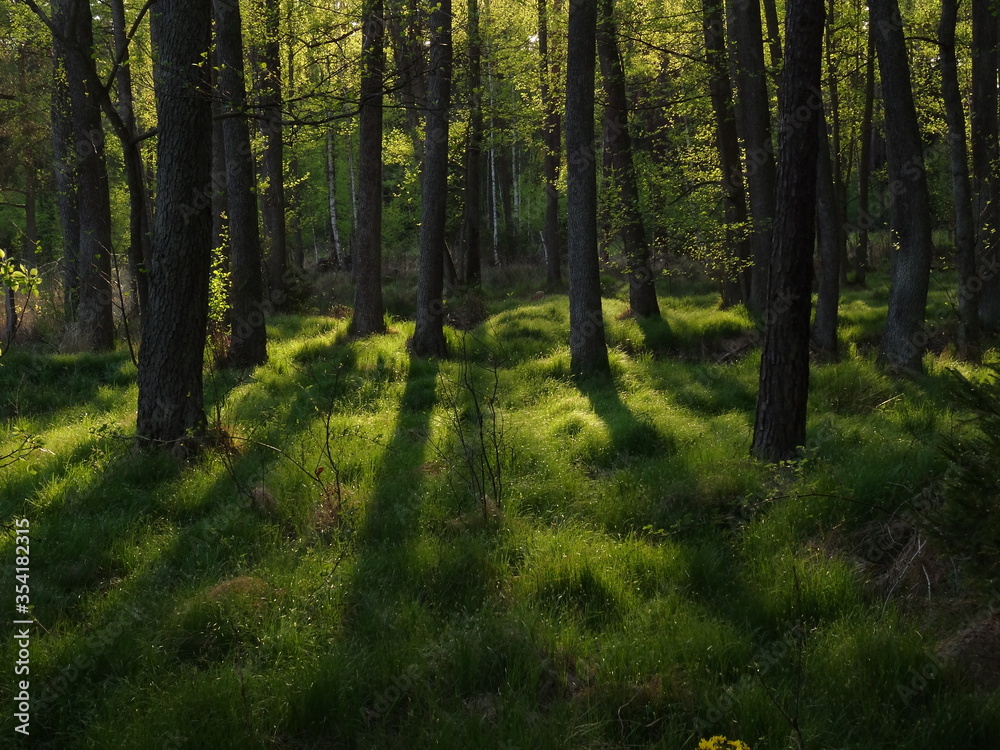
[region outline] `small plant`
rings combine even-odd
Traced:
[[[446,428],[453,442],[451,446],[436,443],[432,446],[449,469],[447,476],[452,495],[459,497],[467,493],[476,499],[482,510],[484,522],[488,523],[491,515],[499,514],[503,505],[506,479],[505,472],[513,458],[504,417],[499,407],[500,373],[504,363],[502,354],[489,348],[485,364],[473,361],[468,350],[466,334],[462,334],[458,355],[458,372],[454,381],[440,374],[440,400],[444,407]]]
[[[220,247],[213,248],[209,290],[208,342],[215,362],[224,362],[228,351],[231,328],[229,316],[230,310],[229,296],[230,290],[230,273],[227,254],[228,242],[228,229],[224,227]]]
[[[700,739],[697,750],[751,750],[748,745],[739,740],[729,740],[724,736],[716,736],[706,739]]]

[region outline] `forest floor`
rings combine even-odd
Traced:
[[[455,356],[445,361],[412,359],[404,346],[413,324],[397,316],[386,336],[351,340],[343,310],[328,299],[312,314],[270,320],[270,362],[250,373],[211,373],[207,379],[208,414],[219,444],[189,464],[133,450],[137,374],[128,354],[51,354],[14,346],[0,365],[1,457],[31,434],[42,449],[0,470],[0,520],[30,522],[30,742],[36,748],[438,748],[508,750],[648,747],[693,750],[701,739],[722,734],[755,750],[986,747],[1000,737],[1000,599],[934,536],[924,521],[948,472],[941,441],[972,426],[946,396],[949,367],[981,381],[988,371],[951,360],[944,333],[932,340],[924,377],[895,381],[880,372],[873,361],[887,298],[885,277],[874,274],[867,290],[847,289],[841,307],[842,361],[813,367],[806,459],[770,467],[748,457],[760,355],[751,321],[741,310],[719,311],[713,290],[675,281],[661,289],[662,323],[628,318],[622,283],[606,278],[604,307],[613,378],[579,383],[569,377],[566,295],[546,295],[492,270],[487,291],[454,304],[451,312],[471,330],[447,332]],[[14,596],[15,536],[0,535],[6,601]],[[5,692],[14,686],[18,644],[6,637],[0,650]],[[930,316],[946,331],[953,317],[946,288],[933,289]],[[0,746],[18,738],[9,703],[0,724]]]

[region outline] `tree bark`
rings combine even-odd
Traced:
[[[1000,274],[997,269],[1000,240],[1000,178],[997,174],[997,164],[1000,159],[1000,138],[998,134],[998,21],[994,3],[989,0],[972,0],[972,84],[971,125],[974,207],[978,231],[976,254],[982,282],[978,308],[981,326],[992,333],[1000,329]]]
[[[93,81],[88,74],[88,66],[92,67],[93,29],[89,0],[58,0],[59,15],[67,24],[63,27],[66,38],[74,41],[67,57],[67,74],[70,91],[78,191],[77,195],[80,233],[79,260],[79,302],[77,311],[80,348],[92,351],[107,351],[114,347],[114,332],[111,281],[111,259],[112,251],[110,198],[99,97],[102,93],[92,90]]]
[[[771,130],[771,115],[764,54],[759,0],[729,0],[729,14],[731,37],[736,49],[736,82],[741,104],[739,114],[746,155],[746,171],[751,220],[753,264],[747,306],[752,315],[762,315],[766,305],[769,263],[772,246],[771,238],[775,207],[776,170]]]
[[[366,0],[363,13],[363,31],[361,73],[361,95],[359,121],[358,190],[358,211],[356,217],[356,247],[354,261],[355,299],[352,329],[355,335],[362,337],[385,332],[384,311],[381,283],[382,147],[382,116],[384,52],[383,0]]]
[[[549,31],[549,17],[548,0],[538,0],[540,73],[540,89],[543,114],[543,173],[546,200],[543,239],[546,255],[547,284],[551,287],[557,286],[561,280],[560,260],[561,254],[560,238],[558,180],[561,146],[561,121],[556,94],[559,76],[559,59],[553,37]],[[556,0],[552,9],[553,15],[558,15],[562,4]]]
[[[825,7],[823,0],[788,0],[786,11],[786,44],[781,83],[777,192],[772,259],[752,451],[756,457],[773,462],[794,458],[799,446],[804,445],[809,378],[809,333],[813,248],[815,240],[815,193],[817,182],[817,155],[822,98],[820,92],[822,40]]]
[[[837,335],[840,288],[840,273],[841,251],[839,240],[841,219],[830,138],[827,128],[823,110],[818,113],[819,121],[816,204],[819,271],[817,303],[812,340],[821,360],[834,362],[838,356],[838,342]]]
[[[567,51],[566,127],[566,144],[568,159],[567,188],[571,371],[574,376],[601,375],[610,373],[604,330],[596,229],[597,197],[594,115],[594,97],[597,17],[596,0],[583,0],[570,3]]]
[[[483,131],[481,57],[480,17],[478,0],[468,0],[467,6],[468,18],[469,79],[470,99],[469,131],[465,165],[465,201],[463,227],[465,266],[465,283],[471,287],[478,287],[481,283],[481,219],[482,205],[481,194],[482,176],[481,172]]]
[[[425,117],[425,135],[422,195],[422,216],[420,234],[420,258],[415,331],[410,343],[411,352],[418,356],[444,357],[448,353],[443,332],[444,309],[442,297],[444,272],[447,190],[449,117],[452,58],[451,33],[451,0],[438,0],[431,11],[430,66],[428,81],[428,99]]]
[[[887,316],[880,356],[880,361],[892,371],[917,372],[922,371],[922,356],[926,343],[924,324],[932,251],[930,202],[918,121],[912,91],[905,39],[897,0],[870,0],[870,13],[879,65],[884,109],[889,184],[893,197],[890,210],[891,236],[895,251]]]
[[[976,279],[975,234],[972,204],[972,191],[969,171],[964,108],[959,82],[955,40],[955,32],[959,0],[942,0],[942,9],[938,32],[943,99],[948,130],[952,192],[955,209],[955,242],[958,277],[958,303],[959,325],[956,344],[960,357],[978,361],[979,351],[979,323],[978,300],[979,283]]]
[[[54,79],[50,110],[54,182],[62,238],[63,256],[63,290],[65,317],[69,321],[75,318],[79,295],[78,263],[80,235],[75,158],[71,106],[68,83],[67,59],[68,53],[65,43],[57,37],[53,41],[53,59]],[[59,29],[64,27],[63,11],[57,3],[53,8],[53,21]]]
[[[149,289],[150,303],[139,354],[137,440],[143,446],[164,446],[183,451],[193,447],[206,432],[203,405],[203,362],[207,319],[212,220],[204,192],[211,183],[211,103],[204,93],[210,85],[207,56],[211,45],[211,5],[200,0],[159,0],[151,22],[157,65],[155,80],[158,127],[157,156],[157,206]]]
[[[228,0],[213,0],[216,25],[216,48],[223,113],[223,136],[225,145],[226,182],[228,189],[228,212],[230,263],[231,334],[225,362],[226,367],[247,368],[262,364],[267,358],[265,315],[266,310],[261,247],[257,218],[256,184],[253,166],[248,122],[241,18],[239,5]]]
[[[859,165],[858,245],[855,258],[856,282],[859,286],[865,286],[868,267],[869,231],[873,221],[870,211],[870,177],[872,169],[872,143],[874,135],[873,121],[875,69],[874,35],[869,25],[865,74],[864,100],[861,129],[861,139]]]
[[[619,50],[617,25],[615,21],[613,0],[600,0],[600,19],[597,38],[598,50],[606,99],[605,116],[605,147],[610,157],[613,180],[616,184],[621,212],[620,224],[629,281],[629,300],[632,313],[640,317],[656,317],[660,316],[649,252],[640,206],[640,199],[633,157],[624,69]]]
[[[750,301],[750,269],[754,252],[744,226],[748,219],[740,156],[737,128],[730,83],[725,30],[722,9],[722,0],[702,0],[706,58],[709,68],[709,90],[716,122],[716,143],[722,172],[728,257],[724,263],[722,286],[723,305],[729,306]]]

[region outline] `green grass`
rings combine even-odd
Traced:
[[[441,389],[458,374],[456,361],[412,360],[404,347],[413,324],[393,317],[389,334],[361,342],[347,337],[347,319],[312,315],[270,320],[270,361],[247,376],[209,374],[206,390],[208,418],[232,436],[235,453],[210,452],[189,464],[133,451],[135,370],[126,355],[43,355],[11,350],[0,368],[0,413],[9,427],[0,454],[24,431],[46,448],[0,472],[2,519],[31,519],[31,642],[32,748],[695,748],[699,739],[721,733],[761,750],[787,748],[794,705],[808,748],[932,748],[984,745],[1000,734],[998,697],[970,687],[959,669],[935,657],[938,641],[954,631],[929,626],[933,612],[873,587],[857,536],[931,485],[946,468],[937,447],[958,419],[941,394],[948,352],[927,354],[928,375],[915,381],[892,381],[875,367],[873,348],[886,307],[881,278],[873,274],[869,289],[846,291],[840,333],[845,360],[813,367],[806,460],[773,468],[748,458],[759,358],[746,312],[717,310],[712,294],[662,296],[662,323],[628,318],[621,298],[605,299],[613,378],[576,384],[569,376],[566,297],[534,295],[530,276],[511,278],[519,294],[486,293],[487,318],[466,343],[475,362],[500,356],[499,399],[510,449],[502,514],[486,520],[457,476]],[[948,318],[943,291],[934,291],[931,315]],[[1,560],[14,569],[13,537],[3,536]],[[15,734],[9,710],[0,725],[4,743]],[[9,638],[1,650],[4,665],[17,658]],[[333,466],[324,451],[328,413]]]

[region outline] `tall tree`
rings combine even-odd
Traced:
[[[873,125],[875,81],[875,64],[874,33],[869,23],[867,34],[867,51],[865,65],[865,80],[863,96],[863,111],[860,132],[861,138],[858,173],[858,242],[855,259],[856,283],[861,286],[865,286],[868,267],[869,231],[872,221],[870,213],[870,178],[872,170],[872,144],[875,132]]]
[[[288,255],[285,211],[286,207],[284,184],[284,147],[282,117],[282,69],[280,51],[280,0],[262,0],[263,28],[263,40],[257,52],[258,61],[261,115],[260,128],[265,141],[261,169],[265,185],[261,209],[267,246],[267,282],[270,298],[276,304],[282,304],[287,290]]]
[[[788,0],[786,7],[786,43],[781,81],[777,197],[769,288],[752,449],[754,455],[769,462],[791,459],[805,442],[809,371],[809,333],[813,248],[815,240],[815,200],[819,127],[822,104],[820,94],[822,39],[825,11],[824,0]]]
[[[567,45],[566,144],[568,159],[567,188],[571,370],[574,375],[607,374],[610,370],[604,331],[596,227],[597,195],[594,116],[597,12],[596,0],[581,0],[570,4]]]
[[[354,333],[360,337],[385,332],[384,307],[381,284],[382,149],[382,114],[384,51],[383,0],[366,0],[363,11],[363,28],[359,125],[358,185],[357,193],[358,211],[356,218],[356,245],[353,262],[355,286],[354,312],[351,326]]]
[[[725,265],[737,268],[735,274],[730,267],[725,268],[722,286],[723,304],[727,306],[749,301],[750,292],[750,268],[753,252],[744,226],[748,219],[740,156],[738,135],[730,81],[722,0],[702,0],[703,22],[707,64],[709,68],[709,91],[716,123],[716,144],[722,173],[727,241],[727,250],[732,254]]]
[[[261,266],[262,258],[257,218],[255,181],[249,132],[242,35],[242,25],[239,4],[228,0],[212,0],[215,19],[215,43],[223,120],[222,124],[225,153],[226,185],[228,189],[228,223],[230,258],[231,308],[231,335],[225,364],[234,367],[251,367],[263,363],[267,359],[264,307],[265,292]]]
[[[731,38],[736,50],[736,82],[740,103],[737,113],[746,151],[746,172],[750,209],[753,261],[748,308],[755,315],[762,314],[766,304],[771,235],[774,216],[776,172],[771,131],[771,114],[764,57],[761,17],[759,0],[729,0],[728,16]]]
[[[481,282],[481,214],[482,210],[481,191],[482,176],[481,172],[483,129],[481,60],[482,50],[479,4],[478,0],[468,0],[467,6],[468,20],[468,82],[470,101],[469,127],[465,166],[465,199],[463,225],[463,235],[465,247],[465,281],[469,286],[478,287]]]
[[[100,99],[104,92],[95,90],[95,79],[90,75],[93,64],[93,23],[89,0],[56,0],[55,16],[63,23],[58,29],[69,47],[66,64],[70,95],[75,150],[80,241],[78,256],[79,298],[77,313],[80,344],[82,348],[95,351],[108,350],[114,347],[114,331],[111,284],[111,258],[112,254],[110,197]]]
[[[445,356],[447,352],[443,331],[444,308],[442,299],[444,271],[447,192],[449,116],[452,63],[451,28],[451,0],[438,0],[431,11],[430,64],[425,122],[425,134],[422,203],[423,207],[420,234],[420,260],[415,331],[410,343],[411,352],[419,356]]]
[[[549,0],[538,0],[540,75],[540,90],[543,113],[543,173],[546,201],[543,240],[546,256],[547,281],[550,286],[558,285],[561,279],[560,266],[559,194],[557,186],[560,162],[561,140],[561,125],[556,93],[559,76],[559,63],[549,26]],[[561,4],[556,0],[551,13],[557,16]]]
[[[955,35],[959,0],[942,0],[942,9],[938,32],[943,99],[948,132],[952,193],[955,210],[955,242],[958,277],[958,303],[959,325],[957,346],[961,357],[978,359],[979,336],[978,285],[976,278],[975,233],[972,204],[972,191],[969,171],[964,108],[959,82]]]
[[[198,199],[211,177],[211,103],[206,93],[210,84],[208,54],[211,44],[211,5],[201,0],[159,0],[152,16],[152,30],[157,59],[155,86],[158,127],[155,231],[149,283],[149,306],[139,354],[137,440],[142,445],[159,445],[182,449],[205,433],[206,425],[203,403],[203,374],[212,229],[211,212]]]
[[[995,269],[1000,243],[1000,177],[997,173],[997,165],[1000,160],[1000,121],[998,115],[998,25],[996,5],[990,0],[972,0],[972,77],[971,128],[974,204],[978,230],[977,243],[978,268],[983,269]],[[983,273],[979,304],[980,323],[988,330],[993,331],[1000,329],[1000,274],[993,271]]]
[[[893,196],[890,211],[892,245],[895,249],[892,264],[890,297],[880,356],[881,361],[892,370],[918,372],[922,370],[922,355],[926,342],[924,325],[932,253],[931,232],[931,209],[919,127],[913,96],[905,38],[897,0],[870,0],[870,15],[873,26],[882,88],[887,156],[888,176]]]
[[[822,109],[819,113],[819,134],[818,138],[816,206],[818,237],[818,289],[815,319],[813,327],[812,340],[820,358],[829,361],[837,360],[838,352],[837,328],[840,290],[840,274],[841,250],[838,239],[842,222],[833,164],[833,151],[824,113]]]
[[[660,316],[648,244],[640,208],[640,198],[633,156],[624,68],[619,49],[617,24],[614,17],[614,0],[599,0],[600,4],[597,44],[606,100],[605,113],[605,148],[610,161],[613,180],[617,187],[619,206],[621,210],[621,233],[629,280],[629,299],[631,312],[640,317]]]

